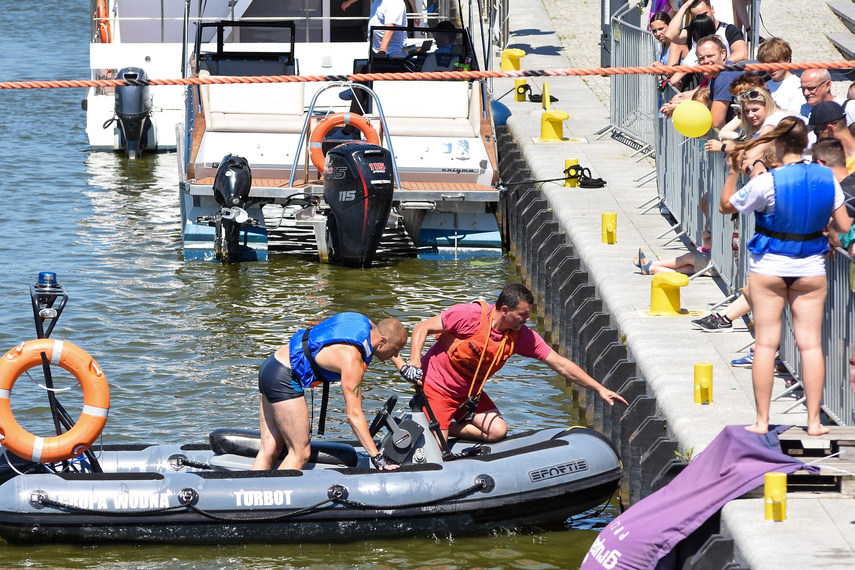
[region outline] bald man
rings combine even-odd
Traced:
[[[813,107],[824,101],[833,101],[845,107],[847,125],[855,122],[855,105],[851,104],[845,105],[846,99],[834,96],[831,91],[831,75],[827,69],[810,69],[803,72],[800,81],[801,90],[806,102],[801,108],[800,115],[807,120],[810,116]]]
[[[344,396],[348,421],[354,433],[376,467],[381,470],[390,470],[398,468],[380,454],[369,432],[369,428],[362,409],[363,398],[362,387],[364,372],[374,356],[383,361],[391,359],[399,370],[405,364],[398,353],[407,343],[407,332],[397,319],[384,319],[375,325],[365,316],[358,313],[339,313],[310,328],[299,330],[286,345],[282,346],[263,363],[259,371],[261,448],[252,466],[252,470],[272,469],[284,446],[288,452],[278,469],[302,469],[310,457],[310,424],[308,407],[304,395],[304,389],[325,382],[340,382]]]

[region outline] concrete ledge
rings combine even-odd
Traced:
[[[851,32],[855,32],[855,3],[851,2],[829,2],[828,5],[834,13],[849,30]]]
[[[733,500],[722,509],[722,530],[732,536],[736,545],[739,560],[754,570],[779,570],[785,568],[821,568],[825,570],[848,570],[855,567],[855,533],[852,528],[851,499],[838,499],[797,498],[787,496],[787,520],[781,522],[765,521],[764,516],[764,502],[763,498]],[[784,546],[793,543],[809,545],[798,562],[793,559],[793,550]],[[812,561],[803,565],[805,554]],[[825,521],[833,521],[834,527],[829,526]]]

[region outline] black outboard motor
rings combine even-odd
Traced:
[[[218,167],[213,186],[214,196],[221,209],[214,217],[206,221],[216,228],[215,249],[216,260],[228,263],[239,262],[242,258],[240,238],[241,227],[245,225],[258,225],[258,221],[249,217],[246,209],[258,201],[249,200],[252,178],[250,166],[245,158],[233,155],[226,155]]]
[[[365,267],[370,266],[381,238],[390,213],[394,190],[392,178],[393,174],[391,155],[388,150],[374,145],[354,142],[342,144],[330,150],[327,155],[324,171],[324,197],[331,210],[327,222],[331,259],[335,263],[352,266]]]
[[[122,137],[122,141],[128,159],[138,159],[145,147],[148,132],[152,125],[150,116],[152,104],[149,85],[127,85],[115,88],[115,113]],[[143,69],[134,67],[120,69],[117,78],[133,81],[148,81],[147,75]]]

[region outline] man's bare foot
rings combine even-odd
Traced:
[[[745,430],[753,432],[759,434],[764,434],[768,433],[768,423],[762,423],[758,421],[753,424],[754,425],[749,426],[745,426]]]
[[[807,429],[808,434],[812,436],[817,436],[827,434],[830,432],[830,428],[820,424],[815,425],[809,425]]]

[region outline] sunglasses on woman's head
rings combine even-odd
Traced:
[[[744,92],[737,96],[738,100],[764,100],[763,94],[758,90],[753,89],[748,91]]]

